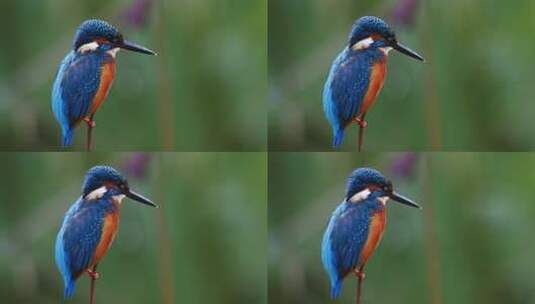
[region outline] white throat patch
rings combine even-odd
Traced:
[[[83,45],[79,47],[77,51],[83,54],[87,52],[94,51],[99,47],[99,44],[96,42],[92,42]]]
[[[106,52],[108,53],[108,54],[114,58],[116,57],[116,55],[120,50],[120,48],[114,48]]]
[[[384,205],[382,206],[386,206],[386,204],[389,199],[389,197],[387,196],[382,196],[384,197],[379,197],[378,200]]]
[[[380,49],[385,55],[389,55],[387,54],[394,48],[390,47],[381,47]]]
[[[370,190],[366,188],[366,189],[359,192],[353,195],[349,200],[352,203],[358,203],[363,201],[366,200],[371,193],[371,191]]]
[[[102,198],[103,195],[107,192],[107,188],[104,186],[94,190],[85,196],[86,199],[89,200],[96,200]]]
[[[118,203],[121,204],[123,199],[125,198],[125,195],[122,194],[118,195],[112,196],[112,199]]]
[[[369,37],[355,43],[352,47],[353,50],[356,51],[369,48],[371,44],[375,43],[374,42],[373,38]]]

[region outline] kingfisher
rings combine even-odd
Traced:
[[[57,266],[64,280],[64,298],[67,299],[73,296],[75,289],[75,282],[82,274],[87,273],[93,281],[99,277],[96,268],[111,246],[117,233],[119,222],[119,211],[122,200],[126,197],[138,202],[154,207],[158,207],[154,202],[131,190],[125,177],[116,170],[108,166],[95,166],[86,173],[82,188],[82,194],[66,213],[61,227],[57,236],[55,248],[55,257]]]
[[[348,180],[345,198],[332,214],[323,237],[321,247],[321,256],[323,265],[330,278],[331,288],[330,294],[332,299],[336,299],[340,295],[344,278],[350,274],[354,274],[358,278],[357,303],[360,303],[361,284],[364,277],[364,268],[367,262],[377,247],[382,237],[386,222],[386,204],[389,199],[412,207],[421,208],[418,204],[394,191],[392,183],[383,176],[379,171],[369,168],[359,168],[352,172]]]
[[[326,117],[332,127],[333,137],[332,145],[337,150],[343,142],[345,128],[353,121],[360,127],[358,148],[359,152],[362,146],[363,132],[367,124],[365,120],[366,113],[370,110],[383,86],[387,71],[386,63],[389,52],[393,49],[415,59],[423,62],[424,58],[412,50],[398,42],[394,32],[387,23],[377,17],[367,16],[360,18],[354,22],[345,47],[333,62],[323,90],[323,106]]]
[[[115,27],[104,21],[93,19],[85,21],[80,25],[75,34],[72,49],[61,62],[57,73],[52,92],[52,108],[56,119],[61,126],[62,134],[62,146],[67,147],[72,145],[73,129],[83,120],[88,126],[88,150],[91,143],[91,130],[95,127],[94,116],[96,112],[106,99],[116,74],[116,54],[122,49],[150,55],[157,55],[153,51],[125,40],[122,35]]]

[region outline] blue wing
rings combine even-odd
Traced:
[[[62,98],[64,101],[64,109],[71,125],[74,124],[86,115],[97,92],[100,84],[103,59],[99,56],[98,52],[91,52],[81,55],[76,55],[72,61],[65,69],[63,73],[63,78],[61,82],[62,94]]]
[[[79,54],[73,51],[67,55],[60,65],[53,88],[52,97],[52,105],[56,118],[62,127],[63,135],[72,135],[72,130],[79,120],[87,115],[91,105],[100,85],[101,75],[101,69],[104,58],[97,52],[91,52],[84,54]],[[64,145],[70,145],[70,141],[65,142],[64,138]]]
[[[365,53],[353,53],[347,48],[340,53],[334,62],[331,69],[323,91],[323,104],[325,114],[333,130],[333,145],[336,149],[341,145],[343,138],[343,132],[346,127],[358,113],[369,84],[369,78],[371,65],[371,61],[366,58]]]
[[[323,237],[322,246],[322,261],[331,281],[331,296],[333,299],[338,297],[341,291],[343,278],[357,265],[360,253],[367,239],[369,226],[369,216],[364,204],[357,205],[344,202],[334,212]]]
[[[96,203],[86,203],[81,199],[70,208],[65,217],[56,241],[56,262],[63,276],[65,283],[65,297],[68,298],[74,293],[74,281],[89,267],[95,251],[101,237],[103,222],[106,211],[98,207]]]

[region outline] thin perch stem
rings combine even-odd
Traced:
[[[365,275],[363,271],[363,268],[365,267],[361,267],[357,272],[356,270],[356,275],[358,279],[358,282],[356,296],[356,304],[361,304],[362,285]]]
[[[93,119],[94,115],[91,115],[86,121],[88,129],[87,132],[87,137],[86,146],[87,152],[90,152],[92,148],[92,131],[95,126],[94,120]]]
[[[89,300],[89,304],[94,304],[94,297],[95,287],[96,275],[97,265],[96,265],[92,268],[91,273],[92,271],[93,275],[90,275],[90,291]]]
[[[359,127],[358,146],[358,152],[361,152],[364,139],[364,130],[367,126],[367,122],[365,121],[365,117],[366,113],[363,113],[363,114],[355,119],[355,121]]]
[[[87,152],[89,152],[91,151],[92,141],[92,129],[94,129],[90,126],[88,126],[87,133],[87,137],[86,148]]]
[[[359,126],[359,130],[358,147],[358,152],[361,152],[363,143],[364,135],[364,130],[365,128],[361,126]]]

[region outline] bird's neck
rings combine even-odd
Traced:
[[[111,202],[114,206],[118,208],[121,205],[122,201],[125,197],[125,195],[117,192],[116,190],[109,189],[105,186],[96,189],[91,192],[85,196],[85,199],[90,202]]]
[[[386,62],[390,48],[387,48],[370,46],[370,47],[363,49],[348,48],[347,51],[349,57],[356,57],[357,60],[364,60],[368,61],[372,64],[377,63],[382,63]]]
[[[95,56],[103,58],[114,63],[117,55],[121,48],[115,48],[108,46],[99,45],[98,43],[89,43],[81,46],[73,52],[78,56]]]
[[[374,212],[383,211],[385,208],[386,204],[389,199],[388,197],[376,192],[371,192],[367,189],[355,194],[350,198],[345,200],[350,207],[352,206],[360,208],[365,208],[369,209]]]

